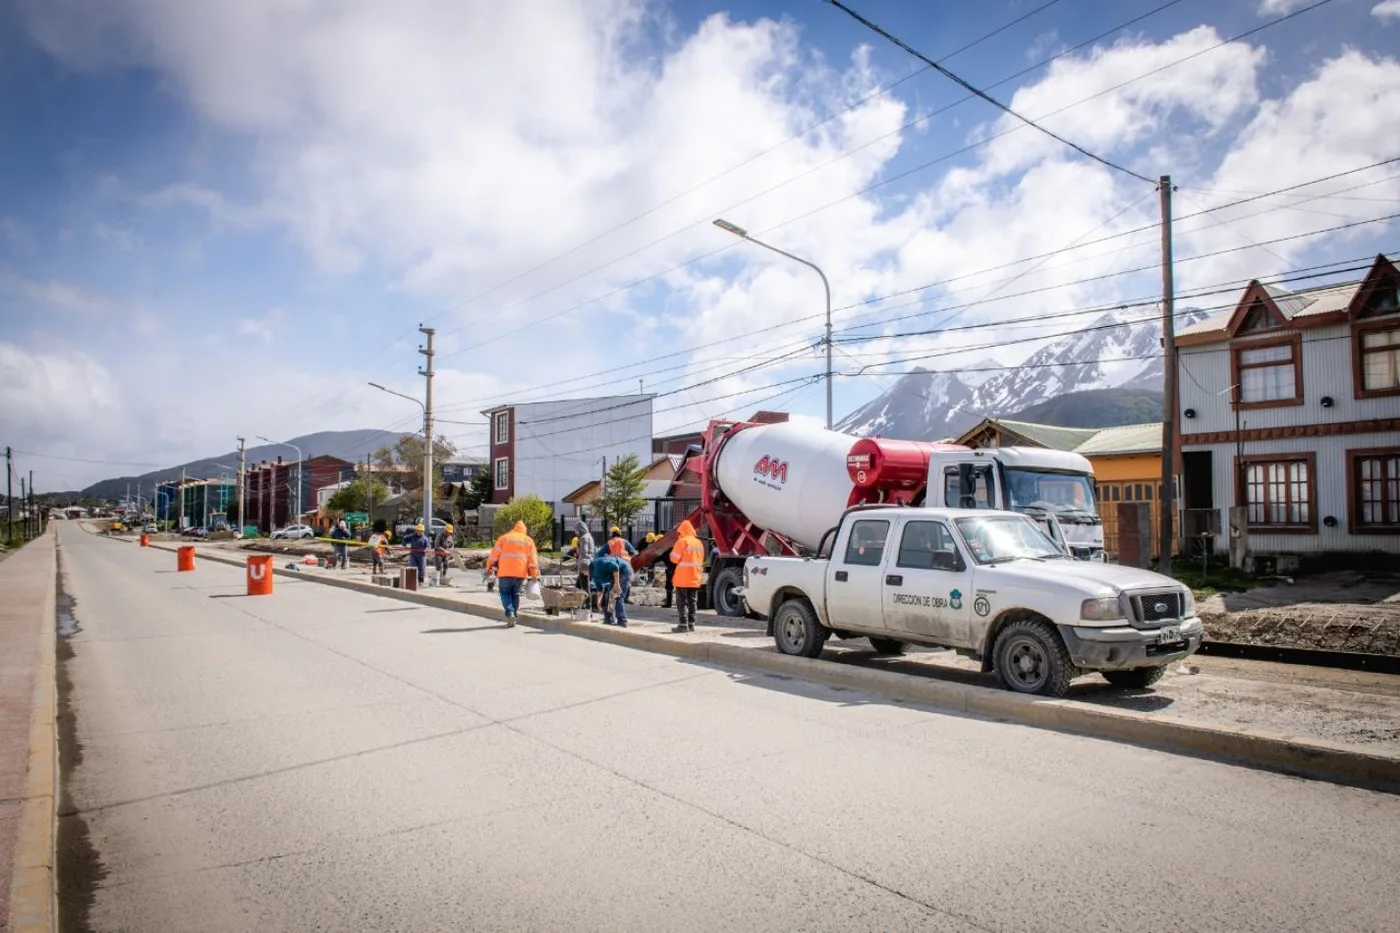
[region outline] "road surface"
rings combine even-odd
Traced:
[[[244,598],[241,570],[206,562],[194,573],[175,573],[175,555],[97,538],[73,525],[60,528],[61,558],[79,626],[63,669],[74,724],[60,837],[65,854],[61,909],[68,929],[151,931],[298,930],[820,930],[1393,931],[1395,880],[1400,873],[1400,798],[926,709],[782,678],[744,674],[525,627],[510,630],[473,617],[278,577],[273,597]]]

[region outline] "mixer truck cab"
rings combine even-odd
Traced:
[[[980,661],[1007,690],[1053,697],[1064,696],[1073,677],[1099,671],[1114,685],[1144,688],[1160,680],[1168,664],[1193,654],[1201,644],[1202,628],[1191,592],[1173,579],[1136,568],[1070,559],[1028,514],[1006,511],[876,505],[850,508],[820,542],[815,557],[749,557],[744,565],[742,595],[749,609],[768,618],[769,633],[784,654],[816,658],[831,635],[846,639],[866,636],[878,653],[901,654],[908,644],[947,648]]]
[[[1086,458],[1073,452],[1021,447],[978,450],[937,450],[930,454],[928,486],[924,505],[954,508],[1001,509],[1021,512],[1033,518],[1067,555],[1079,560],[1104,561],[1104,535],[1094,496],[1092,464]]]

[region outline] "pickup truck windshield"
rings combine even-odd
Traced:
[[[1061,520],[1094,521],[1098,519],[1093,491],[1088,477],[1078,473],[1066,473],[1007,467],[1005,472],[1009,505],[1014,510],[1037,510],[1051,513]]]
[[[958,518],[954,521],[978,564],[991,564],[1020,559],[1063,559],[1064,555],[1048,537],[1032,522],[1024,517],[1008,515]]]

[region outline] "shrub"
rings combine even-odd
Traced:
[[[551,546],[553,541],[553,508],[535,495],[514,498],[499,510],[494,518],[493,531],[496,537],[506,533],[519,521],[525,522],[529,534],[537,543],[547,547]]]

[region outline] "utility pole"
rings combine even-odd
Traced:
[[[29,470],[29,502],[27,512],[30,524],[30,538],[35,536],[38,526],[37,518],[35,514],[35,492],[33,478],[33,471]]]
[[[426,368],[419,370],[419,374],[425,376],[424,436],[425,440],[423,489],[424,493],[423,505],[425,531],[431,533],[431,526],[433,502],[433,406],[432,392],[434,371],[433,366],[435,329],[420,326],[419,331],[426,336],[426,347],[420,347],[418,351],[426,357]]]
[[[14,516],[12,483],[13,483],[12,449],[8,445],[6,449],[7,481],[7,487],[6,491],[7,499],[8,523],[7,543],[14,539]]]
[[[1161,218],[1162,314],[1165,410],[1162,431],[1162,483],[1159,498],[1159,572],[1169,573],[1171,564],[1175,502],[1174,490],[1178,396],[1178,363],[1174,331],[1174,294],[1172,220],[1172,183],[1169,174],[1159,178],[1159,195]]]
[[[247,523],[245,513],[245,468],[246,442],[244,437],[238,436],[239,446],[238,501],[238,518],[240,535]]]
[[[177,531],[183,532],[185,527],[184,516],[184,509],[185,485],[186,479],[185,474],[185,470],[182,466],[179,490],[179,506]]]
[[[22,506],[27,504],[28,498],[25,484],[25,480],[22,475],[20,479],[21,489],[21,500]],[[28,537],[28,515],[26,511],[25,519],[22,528],[22,535],[27,541]]]

